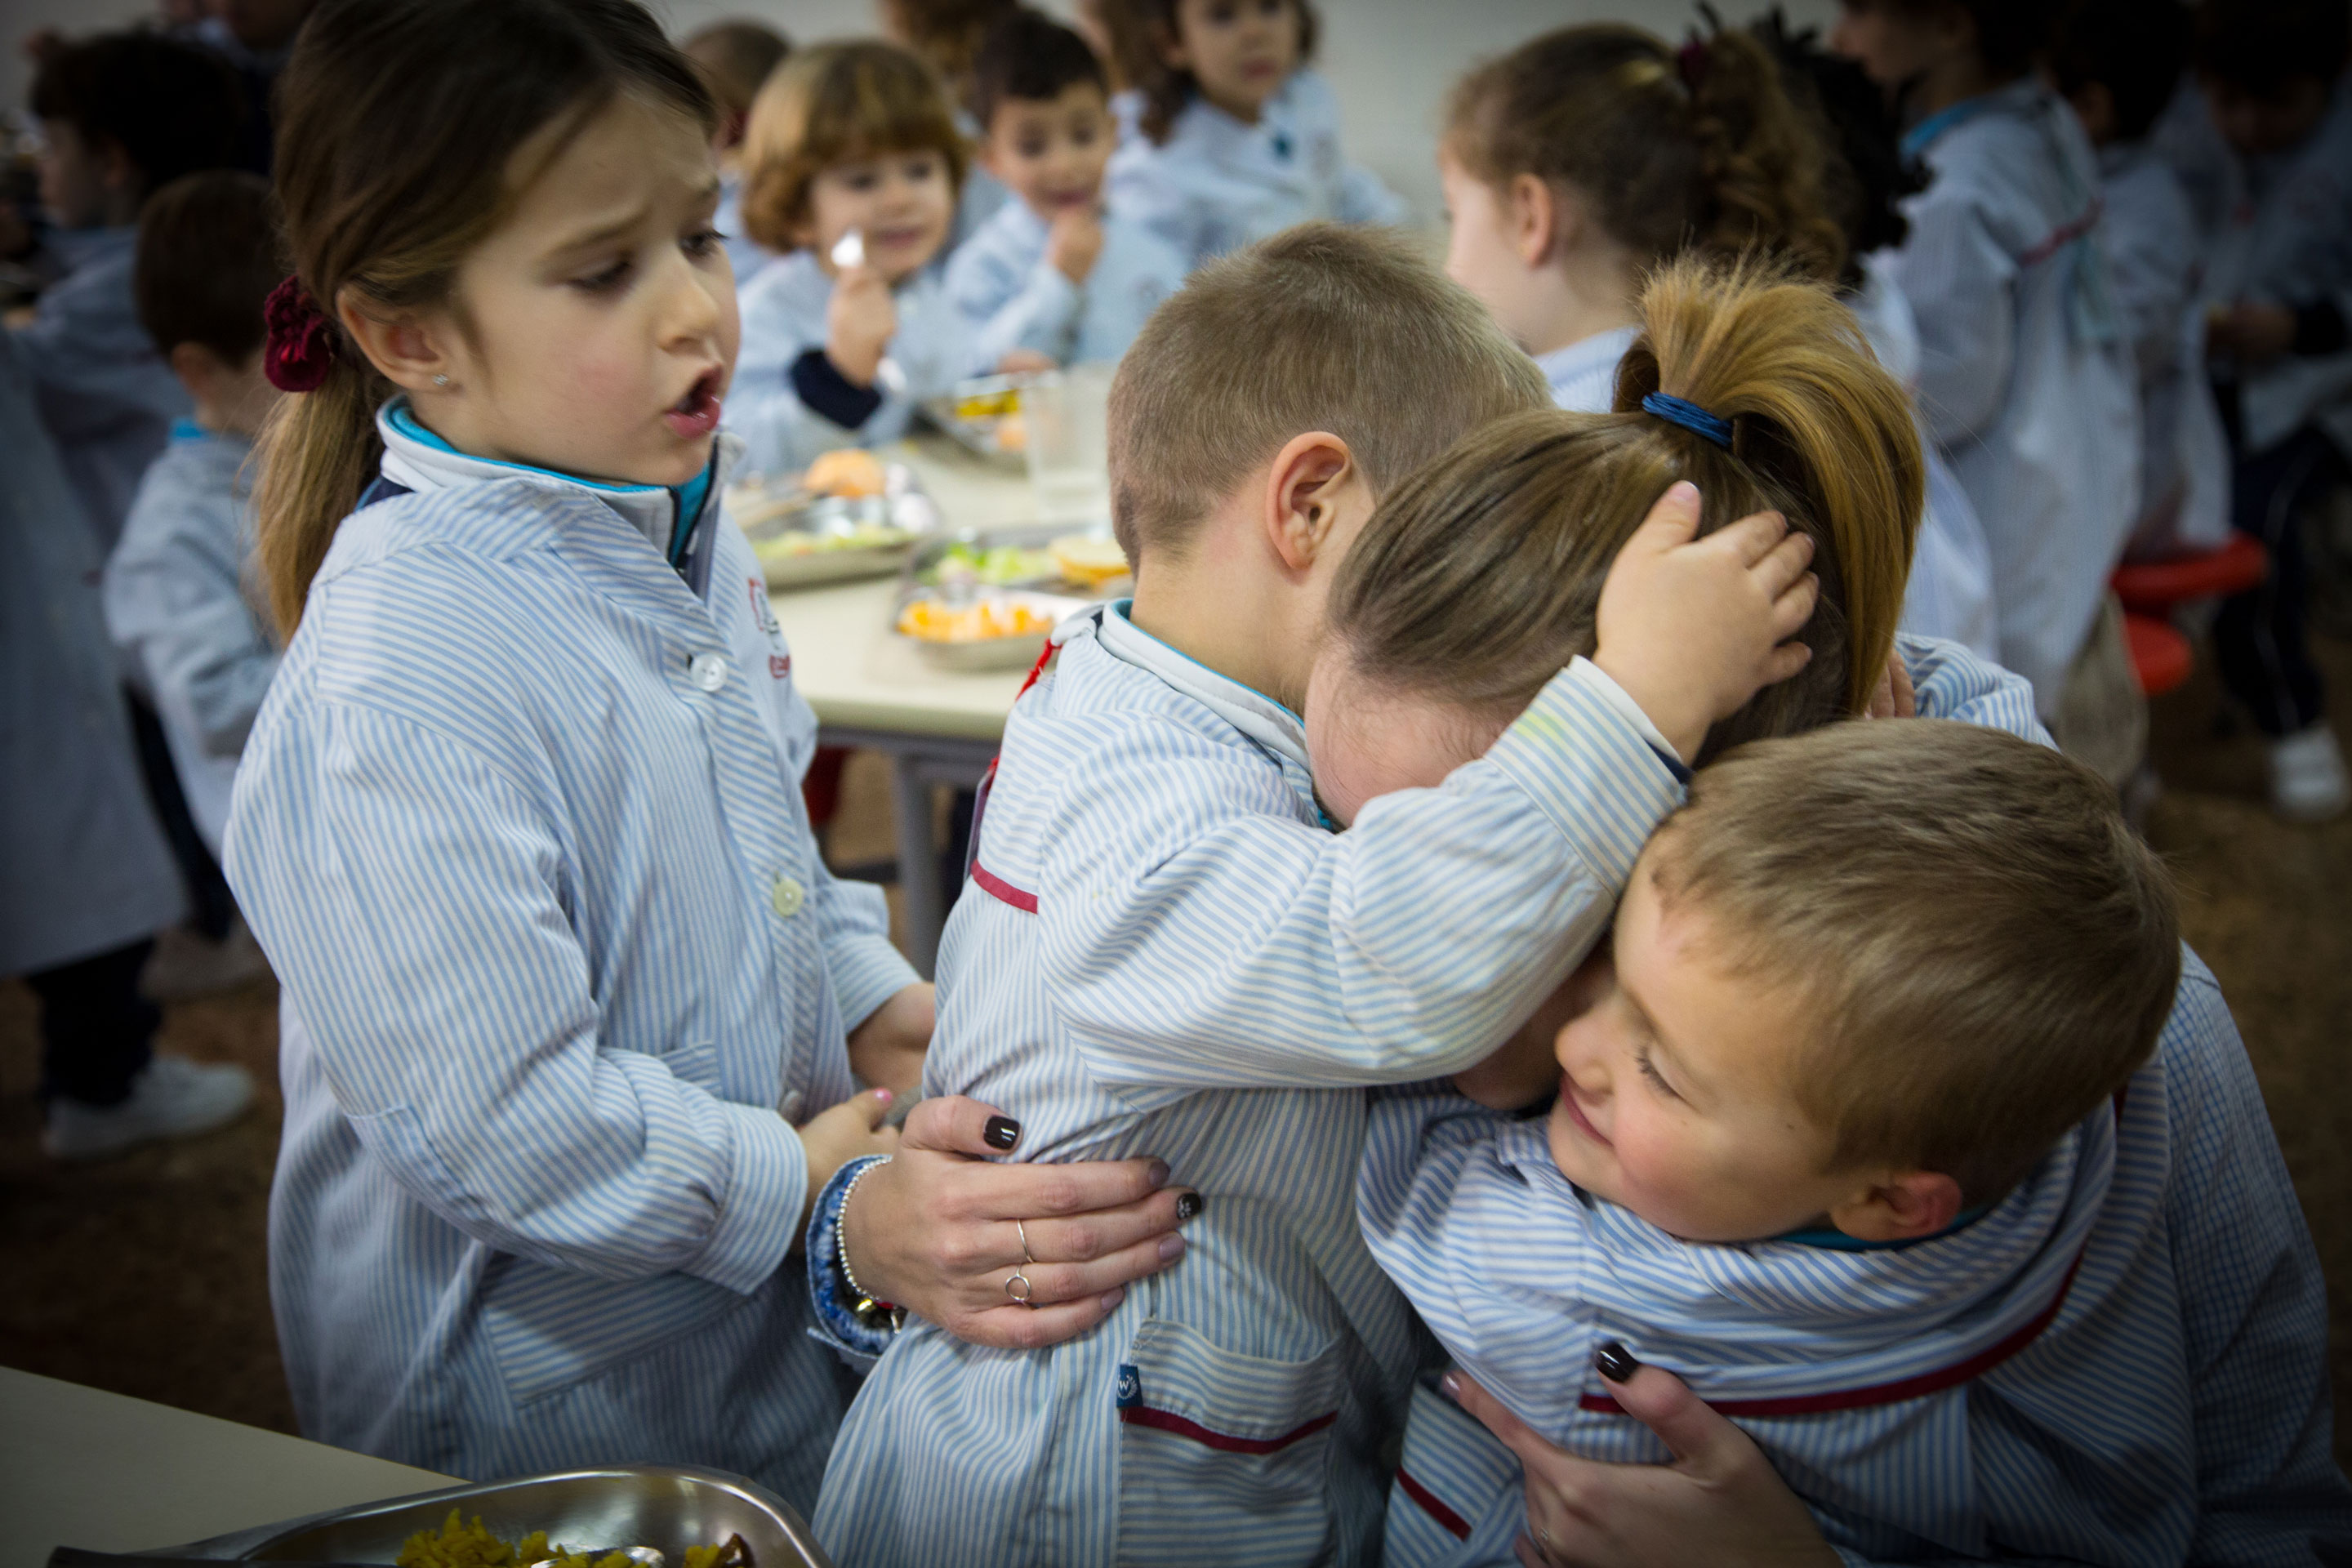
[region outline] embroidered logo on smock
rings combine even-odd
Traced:
[[[1139,1368],[1132,1363],[1121,1363],[1118,1368],[1115,1390],[1116,1408],[1125,1409],[1140,1405],[1142,1398],[1142,1393]]]

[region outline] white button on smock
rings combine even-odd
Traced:
[[[725,685],[729,673],[728,661],[722,655],[705,653],[693,656],[688,662],[688,675],[697,686],[707,692],[716,692]]]
[[[801,882],[790,877],[779,875],[774,880],[772,890],[772,904],[776,913],[781,917],[788,919],[797,914],[802,908],[805,898],[805,889]]]

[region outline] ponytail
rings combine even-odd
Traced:
[[[1801,637],[1815,656],[1796,678],[1761,690],[1741,711],[1714,727],[1699,761],[1743,741],[1800,731],[1863,710],[1890,653],[1923,500],[1924,464],[1905,390],[1875,363],[1853,318],[1826,288],[1758,259],[1723,265],[1694,255],[1670,263],[1653,278],[1638,303],[1644,331],[1621,363],[1612,414],[1545,411],[1484,426],[1391,492],[1344,558],[1332,588],[1328,624],[1363,679],[1507,721],[1572,657],[1592,653],[1600,591],[1618,552],[1670,484],[1687,479],[1702,492],[1702,532],[1769,508],[1815,541],[1821,602]],[[1730,448],[1642,408],[1657,391],[1697,405],[1730,426]]]
[[[281,398],[263,436],[260,479],[256,489],[257,563],[269,610],[282,639],[290,639],[299,621],[307,594],[340,525],[376,475],[383,450],[373,416],[392,387],[346,341],[318,388]]]
[[[341,524],[375,474],[383,453],[373,417],[393,389],[332,317],[343,303],[392,315],[446,307],[461,259],[499,225],[518,195],[569,138],[559,135],[535,168],[516,168],[516,154],[551,126],[572,132],[625,90],[688,116],[709,135],[719,111],[700,77],[636,0],[322,0],[304,24],[277,89],[276,190],[295,277],[323,314],[331,359],[320,384],[284,399],[266,432],[257,491],[257,562],[267,598],[282,636],[292,637],[310,586]]]
[[[1780,256],[1807,277],[1833,279],[1844,266],[1844,234],[1829,211],[1822,174],[1825,151],[1811,121],[1790,99],[1771,55],[1745,33],[1717,31],[1676,51],[1642,28],[1593,24],[1556,30],[1477,68],[1455,85],[1447,111],[1446,147],[1467,169],[1498,190],[1524,173],[1573,190],[1601,228],[1646,266],[1695,246],[1724,258],[1759,248]]]

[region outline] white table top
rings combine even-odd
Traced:
[[[118,1552],[175,1545],[281,1520],[459,1484],[452,1478],[264,1430],[0,1367],[0,1568],[39,1568],[59,1543]]]
[[[794,678],[822,724],[910,735],[984,741],[998,739],[1026,670],[969,675],[936,669],[890,627],[897,580],[880,579],[830,587],[778,592],[772,600],[793,654]],[[1017,526],[1038,521],[1032,490],[1025,478],[988,467],[941,437],[932,437],[888,449],[884,456],[913,464],[950,528]]]

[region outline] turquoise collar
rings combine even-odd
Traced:
[[[1947,132],[1992,108],[1998,98],[1998,92],[1988,92],[1948,106],[1913,127],[1903,135],[1900,145],[1901,155],[1906,159],[1916,159],[1935,142]]]
[[[1981,1205],[1963,1210],[1948,1227],[1927,1236],[1877,1242],[1853,1237],[1833,1228],[1802,1229],[1782,1234],[1772,1240],[1825,1249],[1852,1252],[1900,1250],[1948,1237],[1968,1226],[1989,1212],[1990,1205]]]

